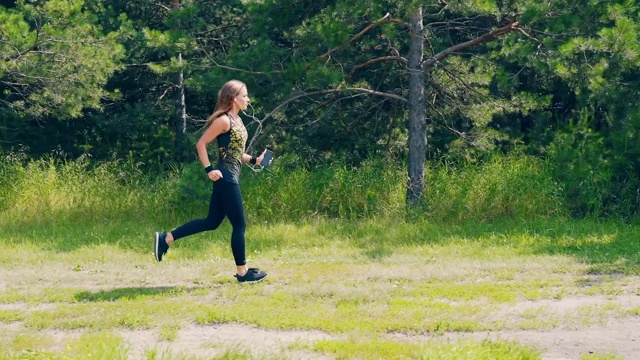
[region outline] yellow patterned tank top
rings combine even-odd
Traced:
[[[223,178],[217,181],[222,181],[235,183],[239,183],[239,179],[242,165],[242,156],[244,152],[248,134],[246,129],[240,120],[227,113],[230,123],[230,130],[217,136],[218,150],[218,160],[216,168],[222,172]]]

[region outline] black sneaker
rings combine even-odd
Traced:
[[[169,246],[166,241],[166,232],[155,232],[154,248],[155,256],[155,257],[158,262],[162,261],[162,257],[167,253]]]
[[[261,281],[265,279],[267,275],[267,273],[263,271],[261,271],[257,268],[249,268],[247,272],[244,276],[241,276],[237,274],[234,275],[240,283],[256,283]]]

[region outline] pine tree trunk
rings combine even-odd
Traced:
[[[408,59],[409,77],[409,92],[408,97],[409,119],[409,145],[408,182],[406,197],[407,204],[412,207],[421,207],[424,203],[424,186],[427,139],[426,133],[425,102],[425,76],[422,70],[423,53],[424,47],[422,8],[418,7],[414,13],[410,18],[411,36],[410,47]]]
[[[187,118],[185,94],[184,72],[182,68],[183,59],[181,53],[179,53],[178,57],[180,68],[178,76],[178,92],[176,102],[177,102],[175,126],[175,150],[179,149],[186,132]],[[173,10],[180,10],[180,0],[172,0]]]
[[[178,89],[179,87],[178,103],[177,130],[178,137],[182,137],[186,133],[187,117],[186,106],[185,93],[184,72],[182,68],[182,55],[180,52],[178,56],[179,60],[180,70],[178,78]]]

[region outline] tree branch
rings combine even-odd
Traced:
[[[15,60],[21,57],[25,54],[35,51],[38,47],[40,38],[40,29],[38,28],[37,27],[36,31],[34,43],[31,47],[23,51],[17,51],[15,54],[11,55],[5,57],[5,61],[8,61]]]
[[[211,60],[215,65],[217,67],[222,68],[228,70],[246,73],[254,75],[266,75],[266,73],[264,72],[260,72],[243,69],[231,67],[230,66],[222,65],[211,59]],[[274,70],[272,73],[280,73],[281,71]]]
[[[168,7],[162,4],[155,4],[155,5],[160,7],[169,12],[172,10]]]
[[[514,19],[505,26],[497,29],[466,42],[452,46],[433,56],[426,59],[421,65],[423,70],[424,70],[442,60],[448,56],[466,49],[483,43],[518,29],[518,23],[516,19]]]
[[[400,101],[407,102],[407,99],[398,95],[393,94],[389,93],[381,92],[364,88],[345,88],[341,89],[333,89],[308,92],[301,93],[294,96],[281,103],[277,106],[259,122],[262,122],[269,118],[274,114],[280,109],[285,106],[291,102],[303,97],[308,97],[317,95],[321,95],[332,94],[350,91],[360,92],[394,99]]]
[[[255,75],[267,75],[267,73],[263,72],[258,72],[244,69],[236,68],[224,65],[219,64],[210,53],[206,50],[206,46],[201,46],[202,50],[204,53],[206,58],[210,60],[216,67],[222,68],[228,70],[241,72],[250,74]],[[270,73],[279,73],[282,71],[275,70]]]
[[[375,63],[385,61],[398,61],[406,64],[408,61],[407,59],[399,56],[384,56],[386,57],[381,57],[372,59],[362,64],[357,65],[353,67],[348,76],[352,77],[354,73],[360,69],[368,66]]]
[[[390,19],[390,13],[387,13],[386,15],[377,21],[371,24],[366,27],[361,31],[355,35],[345,43],[333,48],[324,54],[318,57],[321,58],[325,58],[330,56],[334,53],[344,48],[355,41],[364,36],[367,32],[383,23],[391,21],[393,22],[397,22],[397,20]]]
[[[16,60],[20,58],[27,53],[35,51],[37,49],[37,45],[35,45],[30,48],[23,51],[19,51],[11,55],[5,56],[5,61],[9,61]]]
[[[516,30],[523,34],[523,35],[539,44],[542,44],[542,42],[538,39],[534,37],[528,33],[523,29],[521,28],[517,28]]]

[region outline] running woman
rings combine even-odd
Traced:
[[[154,249],[156,261],[160,262],[173,242],[184,237],[198,233],[217,229],[226,216],[232,225],[231,247],[236,266],[236,272],[235,276],[239,282],[250,283],[261,281],[266,277],[267,273],[256,268],[249,268],[246,263],[245,252],[245,234],[246,224],[242,196],[240,191],[239,180],[242,163],[261,164],[266,151],[256,158],[244,153],[248,134],[240,117],[239,112],[247,109],[250,101],[246,85],[238,80],[231,80],[224,84],[219,91],[215,111],[208,119],[205,125],[205,130],[196,145],[197,153],[207,175],[213,183],[207,218],[189,221],[170,232],[156,232],[154,239]],[[206,147],[215,140],[218,146],[218,160],[215,168],[211,165]]]

